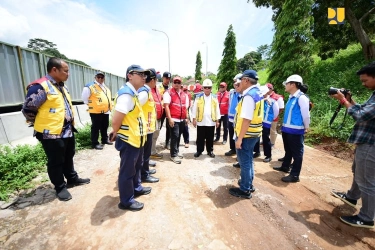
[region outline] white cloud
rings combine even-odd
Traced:
[[[196,54],[200,49],[204,66],[201,71],[206,72],[206,45],[201,43],[206,41],[208,48],[208,71],[216,72],[221,60],[224,41],[229,24],[233,24],[237,40],[237,57],[239,58],[251,50],[262,44],[271,43],[272,39],[272,33],[271,10],[258,9],[244,0],[232,1],[228,0],[206,1],[195,0],[177,1],[160,0],[156,5],[153,0],[138,1],[136,5],[133,1],[120,1],[105,2],[61,0],[3,0],[0,4],[0,40],[9,43],[26,47],[28,40],[32,38],[42,38],[55,43],[60,52],[71,58],[83,61],[95,68],[123,76],[127,67],[131,64],[139,64],[144,67],[153,67],[162,72],[168,70],[168,54],[167,37],[159,32],[152,31],[153,28],[165,31],[168,35],[170,40],[170,52],[171,72],[179,74],[183,76],[194,75]],[[152,6],[162,6],[152,12]]]

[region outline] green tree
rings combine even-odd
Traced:
[[[263,60],[269,60],[270,58],[270,56],[271,46],[266,44],[264,45],[262,45],[257,48],[257,52],[261,54]]]
[[[201,73],[202,65],[201,54],[199,50],[196,57],[196,62],[195,75],[195,79],[201,81],[202,79],[202,71]]]
[[[371,35],[375,35],[375,16],[370,14],[375,13],[375,4],[374,0],[315,0],[311,6],[312,10],[312,15],[314,18],[314,22],[311,28],[313,32],[313,36],[317,41],[320,56],[324,59],[328,57],[332,57],[338,50],[346,48],[351,42],[359,42],[361,45],[364,57],[367,60],[375,58],[375,46],[370,39]],[[345,7],[345,16],[347,23],[343,25],[328,25],[328,7]],[[251,0],[258,7],[272,7],[274,12],[273,19],[274,23],[282,11],[285,0]],[[296,6],[301,4],[299,2]]]
[[[236,47],[236,37],[231,24],[228,29],[226,37],[224,43],[224,49],[222,54],[223,58],[222,57],[221,63],[218,70],[217,78],[217,82],[226,82],[228,86],[228,89],[232,88],[233,82],[233,77],[237,74],[237,70]]]
[[[280,13],[275,23],[275,32],[272,44],[272,49],[271,51],[272,59],[269,65],[269,81],[276,85],[276,87],[281,87],[282,82],[289,76],[293,74],[298,74],[305,78],[308,75],[309,69],[313,62],[311,57],[312,53],[312,44],[315,43],[310,30],[313,20],[311,13],[312,0],[300,0],[297,6],[294,0],[286,0]]]
[[[35,38],[33,39],[29,39],[29,41],[27,47],[34,50],[39,51],[43,51],[46,49],[54,49],[56,48],[56,44],[47,40],[39,38]]]
[[[258,52],[252,51],[248,53],[242,58],[238,59],[237,63],[237,67],[238,71],[242,72],[247,69],[251,69],[258,70],[258,64],[261,60],[262,59],[262,55]]]

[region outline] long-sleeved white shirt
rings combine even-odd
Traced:
[[[213,96],[212,98],[212,94],[211,94],[208,96],[204,95],[204,112],[202,121],[200,122],[197,121],[197,126],[214,126],[216,125],[216,121],[213,121],[211,115],[212,106],[211,103]],[[197,108],[197,101],[194,101],[194,105],[193,106],[191,115],[192,119],[196,118]],[[220,118],[220,110],[217,98],[213,98],[216,103],[216,112],[217,116],[216,119],[219,120]]]

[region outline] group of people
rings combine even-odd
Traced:
[[[215,157],[212,145],[220,139],[221,123],[224,127],[223,144],[229,140],[229,151],[224,154],[230,156],[236,155],[239,162],[233,165],[240,168],[241,177],[238,182],[239,187],[230,188],[229,193],[237,197],[250,198],[255,189],[253,184],[254,176],[254,159],[260,155],[259,145],[261,137],[265,157],[263,161],[269,163],[272,159],[272,147],[275,142],[275,132],[280,111],[284,109],[283,97],[275,93],[272,84],[268,83],[264,86],[260,86],[256,70],[249,69],[235,76],[233,84],[234,90],[228,91],[226,82],[219,83],[219,91],[216,95],[212,93],[213,84],[210,79],[204,80],[202,86],[197,82],[194,99],[182,85],[182,79],[178,76],[174,77],[170,88],[171,74],[164,72],[162,85],[156,86],[161,75],[152,68],[144,69],[138,65],[130,65],[126,71],[126,82],[118,91],[113,105],[109,88],[104,84],[105,74],[101,72],[95,73],[95,81],[85,85],[82,94],[83,101],[87,104],[92,122],[91,133],[92,148],[98,150],[115,142],[115,147],[120,153],[120,164],[118,182],[120,201],[118,208],[127,210],[138,211],[145,207],[143,203],[136,201],[136,197],[149,194],[153,188],[141,186],[143,182],[155,183],[160,180],[152,175],[157,171],[148,167],[154,164],[149,158],[159,159],[164,156],[156,151],[156,142],[164,121],[166,122],[166,137],[165,146],[169,148],[171,161],[180,165],[184,156],[179,151],[180,138],[185,132],[184,145],[189,147],[188,121],[192,120],[193,126],[197,128],[196,151],[194,157],[199,158],[205,148],[209,157]],[[61,200],[66,201],[73,198],[66,187],[91,183],[89,178],[80,178],[74,168],[73,158],[75,151],[74,128],[74,113],[68,89],[64,84],[70,74],[68,64],[59,58],[51,58],[47,64],[48,75],[29,84],[27,88],[27,94],[22,111],[28,121],[34,125],[34,134],[41,143],[48,159],[47,166],[49,177],[56,190],[57,197]],[[340,217],[342,221],[353,226],[374,228],[375,204],[375,159],[373,154],[375,141],[375,93],[365,104],[357,104],[349,97],[339,92],[332,96],[348,109],[348,113],[357,121],[348,142],[357,144],[353,169],[353,187],[346,193],[333,191],[332,195],[355,207],[358,199],[362,198],[362,208],[358,215]],[[302,77],[298,75],[290,75],[283,84],[289,97],[285,107],[281,130],[285,153],[282,165],[273,169],[290,174],[280,179],[285,182],[298,182],[303,160],[304,146],[304,134],[308,132],[310,121],[309,103]],[[364,86],[371,90],[375,90],[375,62],[364,67],[357,72]],[[109,116],[112,112],[112,131],[108,136]],[[98,141],[101,134],[101,145]]]

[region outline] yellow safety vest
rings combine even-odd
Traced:
[[[237,138],[240,133],[243,121],[244,120],[240,116],[242,109],[243,100],[246,95],[252,96],[255,102],[255,109],[253,114],[253,118],[252,118],[244,138],[256,137],[260,137],[262,132],[262,126],[264,111],[264,103],[261,96],[258,94],[259,90],[257,87],[253,87],[255,88],[250,89],[247,93],[241,100],[238,104],[237,108],[236,109],[236,114],[234,119],[235,127],[235,131]]]
[[[146,120],[147,126],[147,133],[151,133],[155,132],[156,128],[156,108],[154,100],[152,95],[151,90],[145,87],[143,87],[138,90],[138,94],[139,93],[143,91],[146,91],[148,95],[148,99],[146,103],[142,106],[143,113]]]
[[[201,122],[203,119],[205,102],[204,99],[204,94],[200,94],[196,97],[195,101],[197,102],[197,113],[196,117],[198,122]],[[211,117],[212,121],[216,122],[219,118],[219,114],[217,114],[217,102],[215,101],[216,97],[215,96],[211,94]]]
[[[47,99],[39,108],[35,120],[34,127],[35,131],[42,133],[47,132],[53,135],[60,135],[62,131],[64,123],[65,115],[65,110],[64,99],[63,95],[57,87],[52,84],[49,80],[45,79],[44,81],[40,83],[47,95]],[[73,121],[71,125],[74,125],[74,113],[70,95],[65,86],[62,88],[67,99],[69,103],[72,114],[71,113]]]
[[[107,112],[112,110],[112,105],[111,94],[110,89],[103,85],[106,90],[107,91],[103,91],[103,90],[99,85],[94,82],[90,83],[89,83],[84,87],[89,87],[91,94],[88,100],[89,113],[99,114],[100,113],[107,113]]]
[[[125,84],[118,92],[115,103],[118,97],[123,94],[130,94],[132,97],[132,101],[134,104],[134,108],[130,112],[126,114],[122,121],[120,128],[117,133],[118,137],[122,140],[137,148],[143,147],[147,137],[146,126],[146,121],[141,107],[138,98],[132,90]]]

